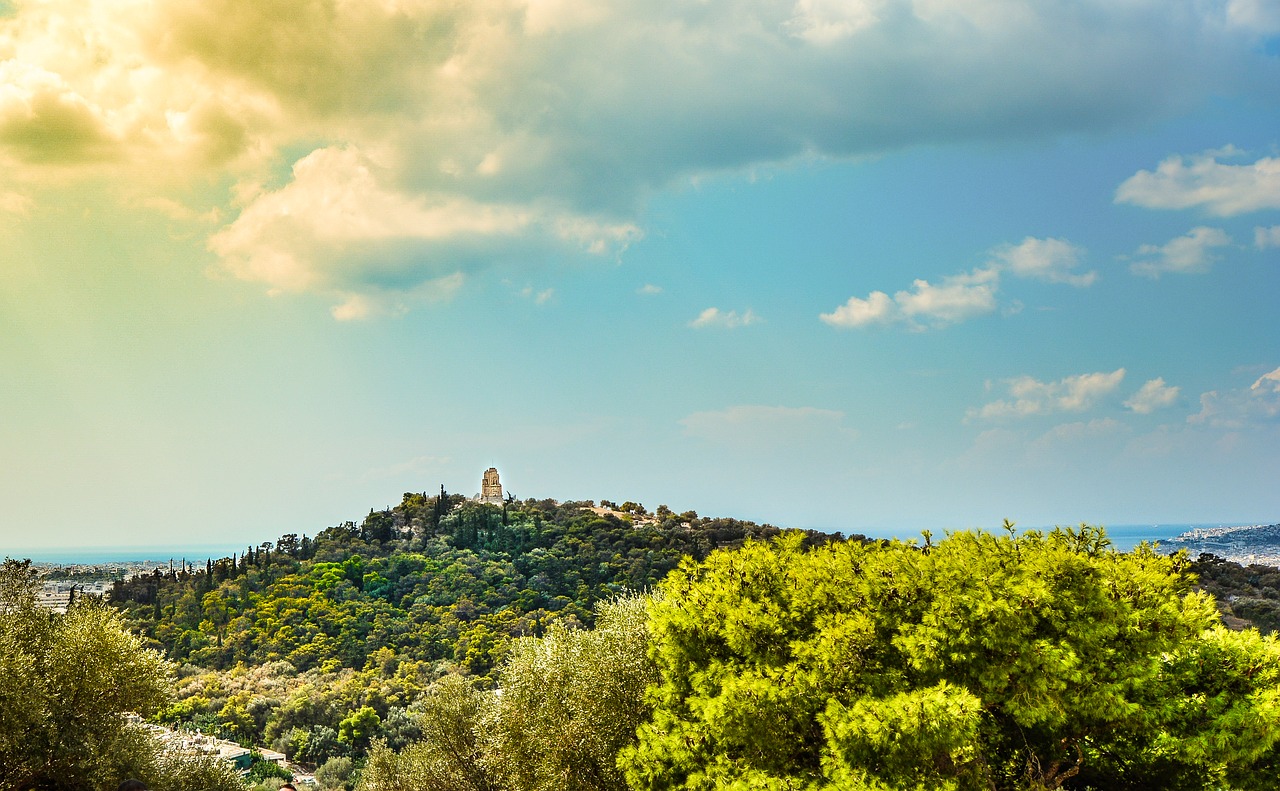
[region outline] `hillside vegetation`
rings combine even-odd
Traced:
[[[306,765],[320,765],[333,758],[362,757],[376,738],[395,746],[409,743],[420,731],[410,709],[436,679],[448,673],[464,675],[477,688],[493,687],[498,666],[515,638],[542,636],[555,626],[576,629],[593,626],[596,605],[629,592],[651,590],[685,557],[704,559],[714,550],[778,536],[778,528],[730,519],[709,519],[660,507],[653,513],[632,502],[605,509],[586,503],[528,500],[495,507],[443,492],[436,496],[408,492],[396,508],[372,512],[361,522],[328,528],[314,538],[287,535],[234,556],[116,584],[111,598],[134,630],[181,668],[176,701],[158,715],[161,721],[192,726],[249,744],[273,746]],[[812,543],[833,537],[807,534]]]
[[[323,789],[359,791],[424,788],[464,791],[658,791],[662,789],[916,789],[1039,791],[1047,789],[1266,789],[1280,763],[1280,642],[1248,627],[1241,614],[1272,626],[1275,570],[1160,554],[1149,547],[1115,553],[1099,527],[996,535],[960,532],[936,543],[855,540],[639,506],[531,500],[488,506],[442,492],[437,496],[411,493],[397,506],[310,536],[287,535],[228,557],[118,583],[108,624],[153,662],[148,678],[174,673],[167,700],[152,687],[141,710],[157,721],[279,750],[316,773]],[[57,624],[104,611],[82,601]],[[1197,575],[1224,598],[1218,602],[1197,587]],[[4,716],[0,744],[15,743]]]

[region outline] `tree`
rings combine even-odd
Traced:
[[[339,740],[357,750],[362,750],[368,746],[371,739],[377,730],[381,720],[375,709],[369,706],[364,706],[339,722]]]
[[[687,561],[661,585],[666,596],[651,606],[651,627],[661,682],[653,692],[654,717],[620,759],[635,788],[977,789],[1168,788],[1266,787],[1273,779],[1280,728],[1280,646],[1274,639],[1223,630],[1209,597],[1193,592],[1184,556],[1162,557],[1145,545],[1130,553],[1112,552],[1101,528],[1018,534],[1000,536],[961,532],[936,545],[832,543],[806,550],[799,535],[711,555],[702,565]]]
[[[127,721],[126,713],[150,714],[167,700],[170,667],[162,657],[124,629],[119,616],[95,599],[82,599],[64,615],[49,613],[35,605],[35,575],[28,562],[6,560],[0,570],[0,791],[37,788],[47,791],[114,788],[121,777],[138,777],[158,788],[231,789],[242,787],[230,768],[169,753],[146,732]]]
[[[422,733],[422,740],[407,747],[397,755],[382,742],[375,742],[361,778],[360,791],[392,791],[396,789],[416,787],[438,789],[442,791],[494,791],[498,788],[483,760],[484,752],[481,738],[494,703],[493,694],[476,690],[464,677],[448,675],[435,682],[413,709]]]
[[[349,787],[354,769],[352,760],[347,757],[335,757],[330,759],[317,769],[315,773],[315,779],[322,789],[333,791]]]
[[[500,671],[499,682],[502,691],[489,732],[488,764],[494,768],[506,787],[520,791],[624,791],[628,786],[616,763],[619,750],[635,741],[636,727],[649,716],[643,693],[647,685],[658,680],[657,668],[648,656],[648,631],[646,627],[646,597],[633,595],[598,604],[595,630],[580,630],[554,624],[542,638],[526,638],[516,642]]]

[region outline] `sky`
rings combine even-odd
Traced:
[[[1280,3],[1273,0],[467,0],[0,0],[0,548],[256,543],[360,518],[411,491],[475,493],[488,465],[516,497],[625,500],[785,525],[878,534],[1060,524],[1280,521]]]

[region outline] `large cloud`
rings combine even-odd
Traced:
[[[427,299],[450,295],[457,287],[467,262],[510,255],[512,247],[575,245],[598,254],[625,244],[637,233],[633,225],[601,223],[528,204],[482,203],[459,195],[402,191],[380,183],[378,166],[354,149],[325,148],[313,152],[293,166],[292,179],[282,188],[254,196],[235,221],[210,238],[210,246],[235,276],[267,284],[274,291],[316,291],[341,295],[348,300],[334,314],[339,318],[362,318],[375,312],[399,312],[418,300],[395,300],[394,294],[416,292]],[[389,293],[393,297],[387,310],[377,307]]]
[[[429,246],[410,233],[413,265],[400,269],[405,280],[429,279],[476,248],[478,237],[512,251],[527,237],[577,250],[593,228],[629,228],[648,191],[686,177],[809,156],[849,157],[926,143],[1024,138],[1112,128],[1184,108],[1269,66],[1252,51],[1270,18],[1237,1],[1229,10],[1191,0],[1164,2],[965,0],[757,0],[690,3],[556,0],[173,0],[49,0],[17,3],[17,14],[0,20],[0,56],[9,90],[0,100],[0,163],[17,181],[38,185],[49,166],[128,169],[128,182],[190,195],[189,186],[229,178],[248,184],[256,199],[234,203],[224,194],[222,210],[239,208],[243,218],[214,238],[230,272],[281,286],[237,240],[281,203],[280,169],[320,151],[355,151],[377,163],[377,192],[443,222],[443,207],[453,207],[459,231],[435,234]],[[291,260],[278,264],[308,288],[333,288],[333,271],[383,266],[349,237],[289,246],[278,222],[255,238]],[[362,175],[346,170],[355,181],[336,189],[363,190]],[[478,217],[507,218],[479,229]]]

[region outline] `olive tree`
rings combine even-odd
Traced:
[[[519,791],[623,791],[628,786],[617,764],[618,751],[635,740],[637,726],[648,718],[649,709],[644,697],[645,687],[657,680],[656,667],[648,655],[648,630],[646,624],[646,596],[631,595],[598,605],[595,629],[582,631],[554,625],[543,637],[517,641],[500,673],[501,692],[489,736],[488,762],[508,788]]]
[[[162,657],[125,629],[118,615],[95,599],[81,598],[64,615],[46,611],[35,604],[36,577],[29,563],[6,559],[0,570],[0,791],[27,789],[111,789],[126,777],[138,777],[157,789],[178,788],[212,791],[243,787],[226,765],[184,756],[165,749],[145,729],[131,724],[126,714],[149,715],[168,699],[170,666]]]
[[[628,596],[598,606],[596,628],[590,631],[555,625],[541,638],[525,638],[514,643],[499,673],[499,691],[480,691],[461,676],[445,676],[411,709],[423,739],[396,752],[376,743],[361,778],[361,791],[383,791],[411,787],[461,791],[622,791],[628,786],[616,760],[621,748],[635,741],[637,726],[649,716],[643,690],[659,678],[648,652],[645,597]]]

